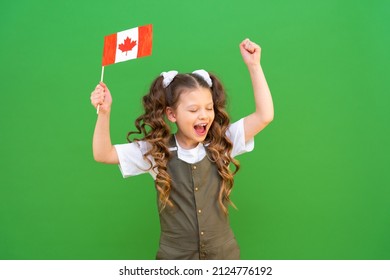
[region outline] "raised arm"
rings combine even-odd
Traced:
[[[91,94],[91,103],[96,109],[99,105],[99,111],[93,137],[93,155],[95,160],[99,162],[110,164],[118,164],[119,162],[117,154],[115,149],[111,142],[110,133],[110,114],[112,99],[110,92],[106,85],[102,82],[100,82],[95,89]]]
[[[248,39],[245,39],[240,45],[240,50],[244,61],[248,68],[250,75],[254,92],[255,108],[255,112],[244,118],[245,141],[246,141],[252,138],[269,124],[273,119],[274,115],[274,111],[272,97],[261,66],[260,63],[261,50],[260,46],[252,42]]]

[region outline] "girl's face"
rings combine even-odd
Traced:
[[[199,143],[204,141],[214,119],[214,107],[212,96],[210,89],[200,87],[196,89],[191,89],[182,93],[179,98],[176,108],[167,107],[166,112],[168,119],[173,122],[176,122],[178,129],[176,136],[176,138],[182,148],[189,149],[196,147]]]

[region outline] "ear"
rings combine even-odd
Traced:
[[[170,121],[174,123],[176,122],[176,116],[174,111],[173,108],[169,107],[166,107],[165,112],[168,119]]]

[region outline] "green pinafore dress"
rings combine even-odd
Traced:
[[[207,156],[200,161],[194,164],[190,164],[179,159],[177,153],[176,140],[172,136],[170,140],[171,154],[171,159],[168,161],[167,170],[172,179],[172,188],[169,196],[175,207],[166,206],[159,216],[161,229],[160,244],[156,259],[176,260],[215,260],[240,259],[240,251],[229,222],[228,216],[223,213],[218,204],[218,197],[221,180],[217,167]]]

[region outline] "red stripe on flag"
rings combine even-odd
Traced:
[[[104,41],[104,45],[102,62],[102,66],[104,66],[115,63],[116,52],[117,40],[117,33],[106,36],[105,35]]]
[[[149,56],[152,52],[152,42],[153,36],[152,27],[152,23],[148,25],[138,27],[138,52],[137,57]]]

